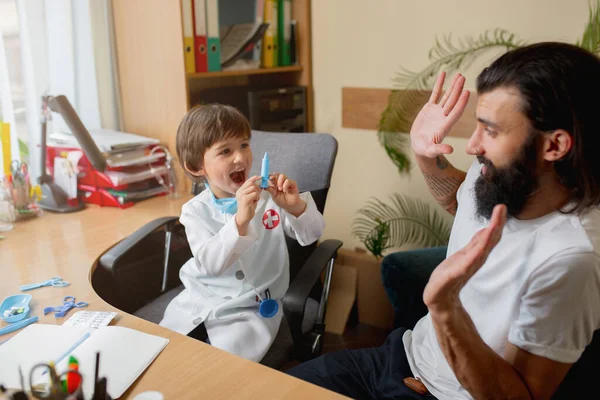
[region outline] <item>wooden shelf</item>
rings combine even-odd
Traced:
[[[279,67],[270,68],[266,68],[243,70],[236,70],[224,71],[212,72],[190,73],[186,74],[188,79],[203,78],[217,78],[221,77],[244,76],[249,75],[268,74],[281,73],[294,72],[298,72],[302,71],[302,66],[297,65],[293,66]]]
[[[174,153],[176,146],[176,132],[182,118],[192,105],[191,100],[201,99],[201,91],[209,89],[217,89],[221,87],[246,87],[258,90],[275,87],[306,86],[307,131],[314,132],[314,115],[312,57],[312,0],[293,0],[291,13],[296,23],[296,60],[298,65],[275,68],[186,74],[184,51],[186,47],[183,34],[182,0],[127,0],[112,2],[112,9],[119,78],[122,129],[159,140]],[[185,177],[181,168],[177,168],[178,178],[185,190],[190,190],[190,180]],[[161,61],[156,62],[158,53]]]

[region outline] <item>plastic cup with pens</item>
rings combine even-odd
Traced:
[[[36,203],[40,196],[39,187],[31,185],[28,167],[26,163],[18,160],[11,161],[10,174],[2,179],[0,186],[0,221],[6,224],[10,224],[21,219],[37,216],[42,212]]]

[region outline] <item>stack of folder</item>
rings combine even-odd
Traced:
[[[204,72],[212,72],[221,70],[221,63],[220,59],[221,49],[219,34],[219,13],[218,0],[183,0],[182,4],[185,64],[187,73]]]
[[[99,171],[94,168],[83,152],[74,136],[69,133],[58,132],[49,135],[46,151],[46,167],[50,174],[54,174],[54,158],[59,157],[67,157],[69,153],[76,152],[80,154],[77,164],[77,186],[79,199],[86,203],[123,208],[132,207],[136,201],[159,195],[167,195],[167,190],[158,183],[157,177],[165,178],[168,173],[165,152],[151,150],[159,144],[158,140],[132,134],[108,130],[89,130],[90,135],[107,160],[107,166],[105,171]],[[72,159],[78,157],[68,157]]]
[[[293,54],[295,51],[292,38],[294,34],[293,29],[294,25],[292,21],[292,0],[264,0],[263,17],[263,21],[269,24],[269,28],[266,32],[263,38],[261,47],[262,57],[262,67],[268,67],[288,66],[295,63],[295,58]]]
[[[223,49],[225,42],[222,32],[229,33],[234,29],[248,31],[244,41],[240,40],[239,44],[244,50],[251,49],[256,65],[267,68],[292,65],[296,63],[295,54],[295,22],[292,18],[292,0],[255,0],[252,9],[248,11],[249,7],[243,6],[235,0],[221,0],[221,4],[216,0],[182,0],[182,14],[186,73],[208,72],[219,71],[233,62],[232,58],[230,53],[241,53],[240,49],[231,50],[231,44],[227,49]],[[239,20],[233,25],[220,29],[220,21]],[[261,33],[259,41],[250,40],[257,31]],[[227,14],[236,13],[235,17]],[[243,16],[237,15],[243,11]],[[261,29],[266,23],[267,27]]]

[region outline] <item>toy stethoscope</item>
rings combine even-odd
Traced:
[[[270,290],[268,289],[265,290],[265,297],[263,298],[255,287],[245,275],[244,268],[240,268],[240,272],[244,274],[243,278],[250,286],[260,301],[259,304],[259,314],[263,317],[270,318],[276,315],[279,309],[279,305],[276,300],[272,299],[270,294]]]
[[[266,318],[270,318],[276,315],[278,311],[279,306],[277,302],[270,297],[270,293],[268,289],[265,292],[266,298],[262,299],[259,297],[260,301],[259,306],[259,312],[262,316]]]

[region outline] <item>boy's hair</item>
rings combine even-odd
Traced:
[[[182,120],[178,128],[176,136],[176,149],[179,162],[188,176],[194,180],[198,180],[197,176],[190,176],[186,168],[193,172],[197,172],[202,167],[204,154],[208,148],[220,141],[234,137],[248,139],[252,138],[250,125],[246,117],[234,107],[220,104],[197,105],[189,110]]]

